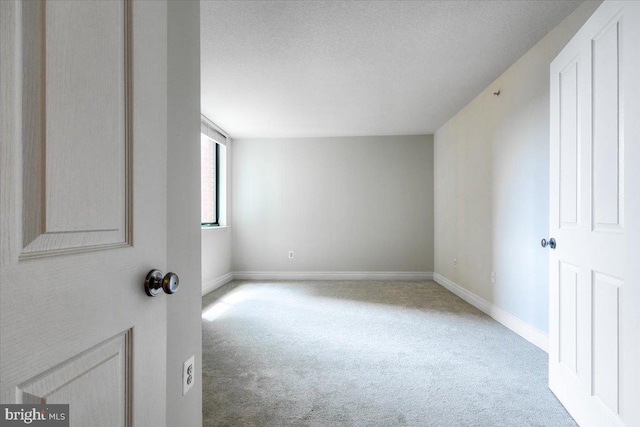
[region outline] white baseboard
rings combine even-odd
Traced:
[[[275,271],[237,271],[228,273],[215,279],[203,283],[202,288],[202,296],[228,283],[233,280],[405,280],[409,281],[424,280],[433,280],[433,272],[357,272],[351,271],[329,272],[297,272]]]
[[[270,271],[237,271],[232,273],[235,280],[241,280],[433,280],[433,272],[382,272],[370,271],[366,272],[360,271],[326,271],[304,272]]]
[[[212,280],[206,281],[208,282],[203,283],[202,288],[202,296],[220,287],[233,280],[234,276],[233,272],[231,272]]]
[[[548,335],[537,329],[526,322],[502,309],[437,273],[433,273],[434,281],[485,313],[497,321],[544,351],[548,353]]]

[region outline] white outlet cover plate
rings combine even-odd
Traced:
[[[184,362],[183,367],[183,374],[182,379],[183,387],[183,391],[182,395],[184,396],[193,386],[195,382],[195,359],[193,354],[188,360]],[[189,374],[189,367],[191,367],[191,371]]]

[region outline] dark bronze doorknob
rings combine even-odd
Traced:
[[[145,291],[147,295],[153,297],[158,295],[162,289],[166,294],[173,294],[179,289],[179,278],[176,273],[170,272],[163,276],[163,273],[159,270],[155,269],[150,271],[145,278],[144,285]]]

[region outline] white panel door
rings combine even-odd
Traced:
[[[149,269],[166,267],[166,20],[166,3],[160,2],[106,1],[0,1],[0,169],[1,259],[0,269],[0,401],[4,403],[69,403],[71,426],[165,426],[166,384],[166,295],[150,299],[144,292],[143,281]]]
[[[550,250],[550,309],[549,386],[581,426],[640,426],[637,406],[640,401],[640,390],[637,379],[639,329],[636,312],[640,310],[638,275],[630,272],[631,265],[639,262],[640,250],[627,243],[638,239],[639,215],[629,215],[629,205],[640,200],[639,167],[628,162],[628,153],[637,152],[640,146],[639,133],[627,124],[639,119],[629,113],[637,110],[640,98],[627,95],[640,85],[638,67],[632,64],[640,49],[640,40],[638,36],[640,4],[636,2],[604,2],[551,65],[550,236],[555,238],[558,247]]]

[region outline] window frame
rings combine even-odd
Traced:
[[[205,223],[201,222],[201,228],[220,227],[220,162],[219,158],[220,148],[220,144],[212,138],[204,133],[201,132],[201,137],[204,136],[215,145],[215,152],[214,156],[215,158],[214,162],[215,166],[215,196],[214,200],[215,208],[215,222],[209,222]]]

